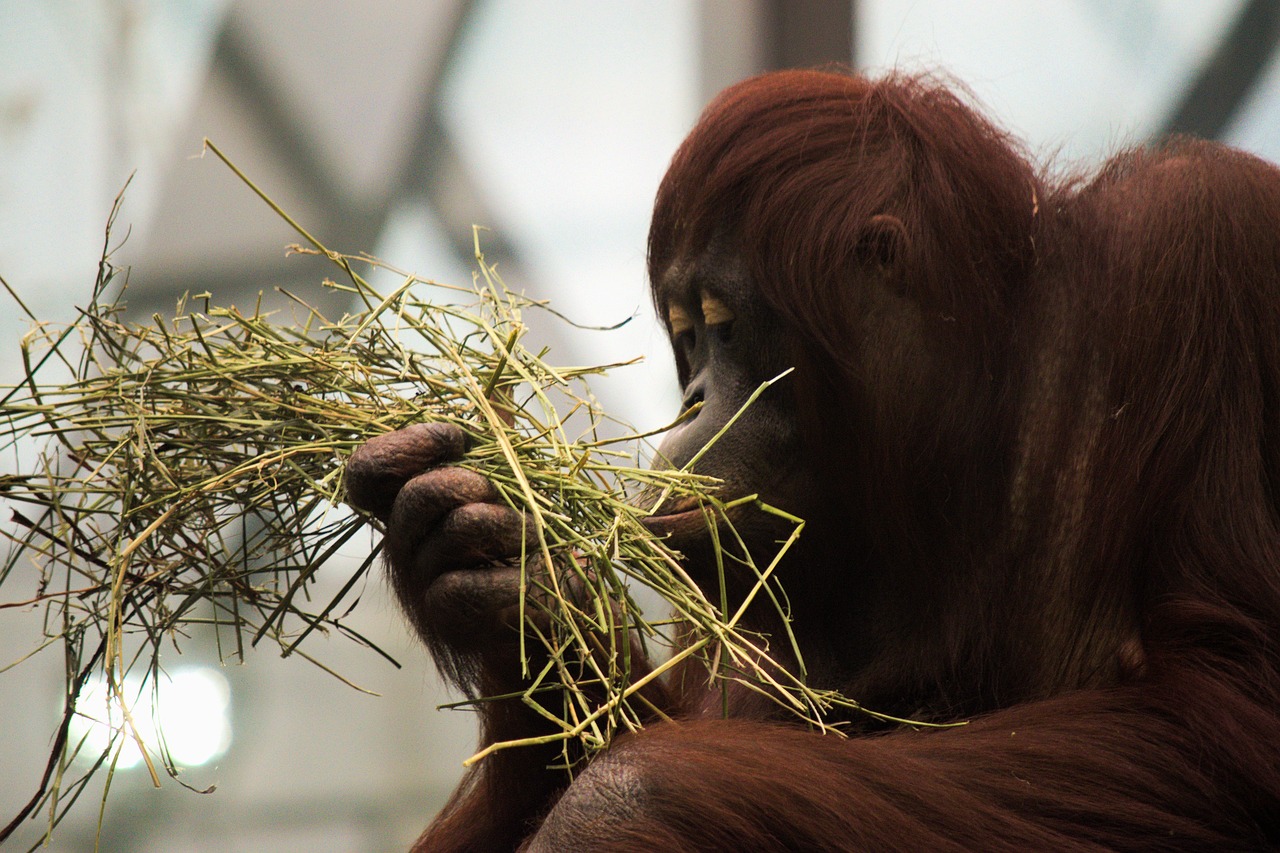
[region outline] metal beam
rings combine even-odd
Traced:
[[[834,63],[849,65],[853,59],[853,3],[848,0],[767,0],[764,11],[768,27],[768,38],[765,47],[766,70],[811,67]]]
[[[831,64],[853,65],[855,4],[850,0],[703,0],[700,12],[701,95],[704,102],[725,87],[747,77],[770,70],[813,67]]]
[[[1280,3],[1275,0],[1248,0],[1223,38],[1161,130],[1160,135],[1189,134],[1210,139],[1221,137],[1262,74],[1280,42]]]

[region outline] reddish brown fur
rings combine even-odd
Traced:
[[[649,245],[655,286],[670,265],[721,239],[741,255],[760,298],[784,321],[797,367],[795,395],[813,470],[833,472],[820,488],[832,510],[807,530],[802,562],[789,564],[785,577],[814,677],[883,710],[972,723],[954,730],[863,733],[847,740],[805,732],[744,701],[731,720],[716,719],[695,696],[672,700],[685,717],[622,740],[569,786],[529,844],[531,849],[638,850],[1236,850],[1280,847],[1280,171],[1255,158],[1212,144],[1186,140],[1118,156],[1092,178],[1044,179],[1005,136],[948,90],[924,79],[790,72],[745,81],[717,99],[677,155],[659,193]],[[878,263],[909,310],[910,322],[882,327],[850,289]],[[461,848],[500,803],[462,793],[450,817]]]
[[[1033,262],[1034,199],[1043,193],[1038,178],[1002,132],[967,109],[951,92],[910,78],[876,83],[845,75],[802,72],[764,76],[725,91],[711,106],[675,156],[657,197],[650,235],[650,271],[655,280],[674,259],[707,244],[719,230],[737,231],[761,295],[796,328],[806,328],[827,363],[857,368],[846,339],[856,321],[835,282],[847,280],[861,259],[869,219],[890,209],[898,214],[911,238],[899,267],[914,289],[953,315],[986,328],[1018,292]]]

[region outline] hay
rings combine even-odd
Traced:
[[[820,729],[831,706],[858,706],[768,663],[768,643],[786,643],[798,658],[793,637],[759,637],[739,624],[749,602],[764,597],[788,617],[773,572],[804,523],[765,565],[756,565],[737,541],[731,570],[754,573],[756,586],[738,608],[710,599],[686,576],[675,554],[647,530],[631,497],[640,485],[696,499],[731,532],[712,480],[683,471],[647,471],[636,464],[637,435],[603,440],[600,427],[608,421],[583,381],[605,367],[556,367],[524,347],[522,312],[544,306],[508,290],[477,248],[474,286],[451,289],[449,301],[425,301],[414,275],[384,296],[356,271],[375,260],[330,252],[227,163],[308,241],[296,251],[323,254],[341,273],[326,284],[361,308],[330,319],[293,294],[296,318],[222,305],[209,292],[183,296],[174,315],[130,324],[112,298],[119,274],[105,254],[89,303],[68,326],[34,323],[21,345],[24,380],[0,391],[0,446],[40,439],[48,444],[25,473],[0,478],[0,496],[12,507],[16,530],[0,579],[6,606],[41,605],[48,644],[64,645],[68,698],[50,769],[34,805],[74,800],[93,771],[70,783],[61,774],[81,745],[68,743],[67,728],[88,678],[101,674],[125,722],[93,767],[109,766],[126,739],[142,739],[131,723],[123,677],[132,672],[156,681],[160,649],[210,625],[221,657],[240,658],[262,642],[318,664],[301,644],[316,631],[341,634],[375,648],[343,622],[353,591],[378,560],[375,548],[330,601],[312,602],[311,587],[328,559],[377,521],[343,509],[343,462],[369,437],[423,421],[455,422],[471,438],[464,465],[491,478],[508,504],[527,513],[544,563],[573,571],[584,595],[567,596],[550,571],[550,588],[526,600],[550,617],[526,622],[520,649],[527,669],[534,643],[551,663],[532,672],[522,700],[554,722],[556,731],[536,742],[563,741],[574,756],[591,755],[649,713],[637,691],[690,656],[704,660],[712,682],[746,684]],[[632,679],[628,636],[674,651],[653,673]],[[633,581],[652,587],[671,607],[674,619],[646,617],[630,597]],[[162,744],[141,744],[154,781],[160,781],[152,756],[176,772]],[[13,590],[22,562],[38,566],[38,588]],[[494,744],[471,760],[524,742]]]

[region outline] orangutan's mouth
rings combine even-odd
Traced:
[[[662,536],[673,535],[677,537],[704,534],[715,516],[710,508],[693,498],[683,498],[660,507],[660,513],[644,518],[642,523],[655,534]]]

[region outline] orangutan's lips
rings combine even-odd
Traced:
[[[642,522],[649,530],[659,535],[686,535],[704,532],[709,524],[707,509],[692,498],[684,498],[665,506],[662,513],[645,518]]]

